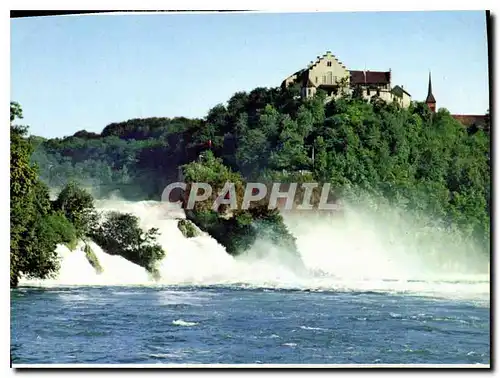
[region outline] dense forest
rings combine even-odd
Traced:
[[[353,94],[328,102],[321,91],[311,99],[302,99],[296,88],[262,88],[234,94],[227,103],[213,107],[204,119],[170,118],[135,119],[106,126],[100,134],[81,131],[62,139],[46,139],[28,135],[28,128],[13,123],[23,117],[20,104],[11,103],[10,129],[11,137],[10,170],[11,200],[11,286],[15,288],[21,276],[45,278],[57,272],[59,265],[55,245],[64,244],[73,249],[77,240],[92,240],[109,253],[118,254],[156,274],[155,263],[163,258],[165,252],[155,241],[159,230],[142,230],[136,217],[130,214],[113,213],[101,214],[94,208],[94,197],[104,198],[114,194],[129,200],[153,199],[160,200],[165,186],[178,180],[180,169],[191,182],[210,179],[219,186],[228,178],[241,184],[245,182],[306,182],[331,183],[335,197],[353,200],[367,197],[381,199],[410,213],[430,215],[435,225],[459,230],[464,237],[474,239],[489,253],[490,235],[491,171],[489,128],[464,127],[444,109],[432,114],[424,103],[415,102],[407,110],[375,98],[368,102]],[[226,247],[228,253],[237,254],[247,249],[262,235],[276,245],[285,245],[297,256],[294,238],[284,225],[279,213],[257,206],[227,219],[204,207],[185,215]],[[85,254],[98,271],[98,263],[85,246]],[[50,189],[55,190],[57,195],[51,199]]]
[[[327,102],[321,90],[313,99],[301,99],[297,88],[257,88],[249,92],[237,92],[224,104],[216,105],[203,119],[171,118],[134,119],[106,126],[100,134],[80,131],[67,138],[46,140],[36,137],[30,137],[34,149],[32,160],[39,166],[41,179],[52,188],[61,188],[71,180],[91,189],[96,196],[105,197],[115,193],[129,200],[150,199],[159,200],[166,184],[176,181],[179,167],[197,160],[201,151],[208,149],[229,168],[247,180],[269,182],[276,179],[281,182],[302,180],[331,183],[337,196],[352,197],[366,195],[382,198],[409,211],[425,213],[448,227],[458,227],[465,235],[478,239],[488,251],[490,236],[490,143],[489,132],[477,127],[466,128],[452,117],[445,108],[432,114],[424,103],[414,102],[407,110],[375,98],[369,104],[355,93]]]

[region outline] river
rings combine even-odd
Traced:
[[[471,247],[438,230],[422,234],[411,221],[391,221],[386,214],[382,221],[380,211],[370,214],[353,210],[343,219],[330,220],[302,217],[287,218],[287,225],[296,238],[306,272],[300,274],[280,263],[285,252],[257,243],[258,253],[235,259],[207,235],[186,240],[176,226],[178,214],[166,213],[161,204],[152,202],[100,201],[99,209],[127,211],[140,217],[142,226],[159,228],[161,235],[159,241],[168,253],[160,267],[162,279],[155,283],[143,269],[117,256],[110,256],[96,246],[92,246],[104,271],[98,275],[86,260],[81,245],[74,252],[58,246],[62,261],[59,276],[49,280],[21,280],[20,288],[11,290],[11,358],[14,366],[56,364],[249,364],[490,364],[490,296],[489,259],[474,252]]]

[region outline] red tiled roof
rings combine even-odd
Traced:
[[[468,127],[474,124],[485,124],[488,118],[484,115],[452,115],[453,118],[460,122],[465,126]]]
[[[350,71],[350,80],[351,84],[389,84],[390,80],[391,72],[389,71],[385,72],[373,71]]]

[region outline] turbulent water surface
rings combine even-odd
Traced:
[[[222,363],[226,364],[247,363],[319,363],[323,364],[358,363],[468,363],[489,363],[489,309],[464,302],[392,294],[315,292],[286,290],[249,289],[224,287],[148,288],[89,287],[74,289],[23,289],[13,294],[12,347],[13,363],[122,363]]]
[[[350,364],[354,363],[407,364],[490,364],[490,324],[488,259],[474,252],[473,247],[437,230],[422,233],[411,228],[412,222],[395,221],[386,213],[385,218],[354,210],[341,219],[287,217],[287,225],[296,237],[302,261],[293,266],[287,259],[287,254],[261,242],[246,256],[234,260],[208,235],[185,239],[176,226],[178,214],[167,212],[160,204],[152,202],[132,203],[105,201],[98,204],[102,209],[126,211],[138,214],[144,227],[158,227],[161,232],[160,242],[168,254],[160,264],[161,280],[155,283],[145,270],[118,256],[110,256],[92,242],[92,247],[104,271],[98,275],[87,261],[81,244],[74,252],[58,246],[62,261],[59,275],[51,280],[22,280],[20,289],[11,290],[11,357],[14,364],[68,363],[73,364],[156,364],[239,364]]]

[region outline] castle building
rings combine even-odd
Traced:
[[[348,70],[345,65],[341,62],[329,50],[322,57],[318,56],[315,62],[311,61],[307,67],[296,72],[285,79],[281,85],[286,88],[291,85],[299,84],[301,89],[301,96],[307,98],[313,97],[319,88],[327,93],[328,99],[337,98],[345,94],[351,93],[355,90],[359,91],[363,98],[369,101],[376,96],[388,102],[397,101],[402,107],[408,107],[411,102],[411,95],[401,86],[392,87],[391,82],[391,71],[382,72],[378,71],[370,71]]]
[[[350,75],[345,65],[341,62],[329,51],[321,57],[319,55],[315,62],[311,61],[307,67],[296,72],[285,79],[282,83],[282,87],[287,87],[294,84],[299,84],[301,89],[301,96],[308,98],[313,97],[319,89],[325,90],[328,96],[334,95],[348,88]]]

